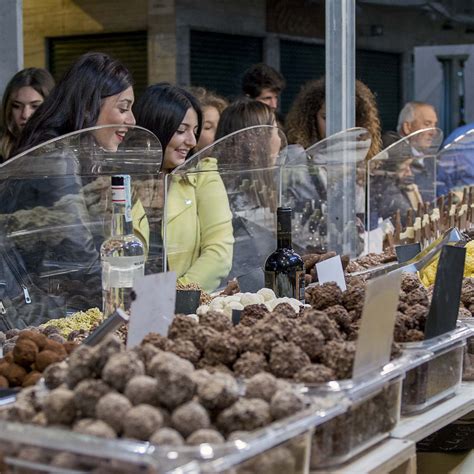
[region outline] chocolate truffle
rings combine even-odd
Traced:
[[[342,303],[342,292],[338,285],[334,282],[328,282],[321,285],[316,285],[308,289],[306,293],[308,294],[308,302],[314,309],[318,310],[322,310],[327,307]]]
[[[170,346],[172,341],[166,337],[161,335],[162,334],[154,333],[148,333],[150,334],[146,335],[142,341],[141,346],[144,346],[149,344],[160,350],[167,350]]]
[[[212,328],[221,333],[231,329],[233,325],[231,319],[224,313],[220,311],[214,311],[210,310],[203,314],[199,318],[199,324],[202,326],[207,326]]]
[[[67,356],[59,354],[57,351],[47,350],[46,349],[40,352],[39,352],[36,358],[35,365],[38,371],[42,372],[50,365],[61,361]]]
[[[17,341],[13,350],[13,354],[14,362],[23,367],[28,368],[35,362],[37,355],[39,351],[37,344],[30,339],[25,338],[21,339],[19,338]]]
[[[157,445],[181,446],[185,443],[184,439],[179,432],[171,428],[165,427],[166,428],[161,428],[154,432],[150,438],[150,443]]]
[[[142,404],[135,406],[129,410],[125,416],[123,425],[124,429],[124,436],[126,437],[133,438],[145,441],[149,439],[151,435],[163,425],[163,418],[159,410],[149,405]]]
[[[58,387],[65,382],[68,369],[68,365],[66,361],[56,363],[52,364],[46,368],[46,369],[43,373],[43,375],[47,388],[53,389]]]
[[[97,368],[97,364],[98,362],[96,354],[93,348],[85,345],[81,345],[69,356],[69,365],[66,377],[66,382],[70,388],[74,388],[82,379],[93,378],[98,375]]]
[[[341,305],[335,305],[325,309],[325,312],[329,318],[337,323],[339,327],[340,331],[347,332],[352,322],[352,318],[347,310]]]
[[[410,307],[405,313],[406,317],[411,320],[411,324],[406,326],[410,329],[416,329],[424,331],[425,325],[429,310],[428,308],[420,304],[416,304]]]
[[[294,377],[294,381],[301,383],[310,384],[325,383],[335,379],[336,377],[334,371],[328,367],[324,365],[320,364],[312,364],[304,367],[297,372]]]
[[[93,379],[84,379],[74,389],[74,401],[76,408],[79,412],[80,417],[87,418],[95,418],[96,414],[96,406],[99,400],[105,395],[111,391],[111,388],[101,380]]]
[[[7,388],[9,387],[9,383],[7,379],[2,375],[0,375],[0,388]]]
[[[240,343],[241,350],[260,353],[268,355],[271,352],[273,345],[279,342],[284,342],[286,339],[286,332],[277,324],[272,325],[267,323],[265,318],[264,320],[260,321],[254,325],[248,338]]]
[[[429,306],[429,301],[426,289],[422,287],[420,287],[413,290],[408,293],[407,297],[411,305],[417,305],[417,304],[425,306]]]
[[[470,311],[467,309],[463,307],[460,307],[459,310],[458,314],[458,318],[461,319],[471,318],[472,315]]]
[[[276,305],[273,309],[272,314],[273,316],[278,315],[280,315],[290,319],[294,319],[297,318],[298,314],[295,310],[289,303],[283,302]]]
[[[128,399],[123,395],[111,392],[103,396],[98,402],[96,406],[96,415],[98,419],[103,421],[113,428],[116,433],[121,434],[123,430],[123,425],[125,417],[128,412],[132,407],[132,405]]]
[[[26,376],[23,381],[22,387],[34,386],[42,377],[42,373],[41,373],[37,371],[33,371],[29,373]]]
[[[272,397],[278,389],[278,382],[276,378],[272,375],[268,373],[259,373],[250,378],[246,383],[245,396],[248,398],[261,398],[269,403]]]
[[[228,433],[239,430],[250,431],[263,427],[271,422],[271,416],[269,404],[263,400],[259,399],[241,398],[231,406],[220,413],[217,419],[217,426],[223,433]]]
[[[344,379],[352,377],[352,370],[356,347],[355,343],[351,341],[329,341],[326,345],[321,358],[321,362],[334,371],[337,379]]]
[[[76,408],[74,400],[74,392],[65,388],[56,388],[47,394],[44,401],[43,410],[49,425],[53,424],[70,425],[72,424],[76,416]]]
[[[213,337],[214,337],[220,334],[214,329],[210,327],[197,325],[190,333],[190,337],[182,337],[182,339],[188,339],[192,341],[198,350],[204,351],[208,344],[208,341]]]
[[[37,331],[29,330],[22,330],[18,335],[18,340],[28,339],[34,342],[38,348],[38,350],[43,350],[47,342],[47,340],[46,336]]]
[[[305,407],[305,401],[302,395],[298,394],[293,390],[280,390],[275,393],[270,402],[270,412],[274,420],[276,420],[290,416],[301,410]]]
[[[192,445],[198,445],[204,443],[213,444],[217,444],[224,443],[225,441],[224,437],[217,431],[213,429],[200,429],[191,434],[186,440],[187,444]]]
[[[342,304],[346,309],[348,311],[356,310],[357,312],[361,314],[364,302],[365,296],[365,287],[362,283],[358,283],[353,285],[348,286],[346,290],[343,294],[342,300]]]
[[[233,369],[236,376],[246,378],[252,377],[252,376],[261,372],[265,372],[269,370],[268,364],[265,355],[260,353],[252,352],[244,352],[237,360],[233,365]]]
[[[415,273],[408,273],[404,272],[402,276],[401,285],[401,289],[407,293],[409,293],[414,290],[421,287],[423,285],[422,284],[418,277]]]
[[[133,377],[137,375],[144,375],[145,371],[143,362],[139,358],[135,352],[124,352],[122,353],[114,354],[107,362],[102,372],[102,379],[112,387],[119,391],[123,391],[128,381]]]
[[[269,312],[267,306],[263,304],[253,304],[245,307],[242,311],[241,315],[240,324],[246,326],[252,326],[258,321],[263,319]]]
[[[137,354],[144,364],[146,373],[148,373],[148,368],[151,361],[154,356],[158,354],[162,351],[150,343],[142,344],[131,349]]]
[[[45,343],[44,346],[41,351],[49,351],[57,353],[60,357],[61,356],[63,360],[67,355],[67,351],[65,350],[64,345],[53,340],[49,338],[47,338]]]
[[[410,329],[412,330],[408,330],[406,334],[406,341],[409,342],[421,341],[424,340],[424,333],[421,331],[414,329]]]
[[[158,397],[160,403],[169,408],[174,408],[188,401],[193,397],[195,390],[195,383],[192,378],[194,367],[190,362],[179,357],[174,354],[164,352],[155,356],[151,361],[149,371],[150,375],[156,378],[159,386]]]
[[[194,432],[200,429],[204,429],[209,428],[210,424],[209,416],[205,408],[201,404],[194,401],[190,401],[180,406],[173,411],[171,418],[171,425],[185,437],[189,436]]]
[[[11,363],[2,368],[2,372],[3,376],[7,379],[11,387],[17,387],[22,385],[25,378],[27,374],[26,370],[20,365],[13,363]]]
[[[200,358],[201,353],[191,341],[182,339],[178,339],[174,341],[171,341],[168,350],[172,352],[182,358],[190,361],[192,363],[196,365]]]
[[[110,358],[111,357],[123,351],[124,350],[124,346],[120,339],[116,335],[112,334],[106,337],[95,349],[97,361],[97,365],[96,368],[99,374],[101,372]]]
[[[116,435],[115,431],[106,423],[104,421],[100,420],[86,418],[81,420],[74,424],[73,431],[75,432],[88,435],[101,437],[109,439],[115,439]]]
[[[331,340],[341,340],[342,338],[340,331],[336,322],[332,320],[327,316],[325,312],[315,310],[311,309],[306,309],[303,315],[303,320],[309,324],[320,330],[324,337],[326,341]]]
[[[291,341],[301,348],[309,357],[313,361],[318,360],[325,344],[325,337],[321,331],[315,326],[308,324],[302,324],[293,331],[291,335]]]
[[[192,340],[190,336],[198,325],[198,322],[191,318],[185,315],[179,314],[174,317],[174,318],[168,330],[168,337],[173,340],[176,339],[188,339]]]
[[[239,388],[235,379],[230,375],[222,373],[216,373],[205,383],[198,384],[197,389],[197,393],[199,400],[203,406],[212,411],[225,409],[234,403],[239,398]]]
[[[159,402],[158,397],[158,381],[153,377],[145,375],[137,375],[129,380],[125,388],[124,394],[130,401],[133,405],[146,404],[154,406],[158,405]]]
[[[285,378],[292,378],[294,374],[306,365],[311,363],[310,359],[304,351],[294,343],[279,343],[273,346],[270,356],[270,367],[271,371],[275,376]]]
[[[225,334],[219,334],[209,338],[207,345],[204,350],[204,357],[213,365],[216,363],[221,363],[225,365],[230,365],[237,359],[239,342],[232,336]]]
[[[30,422],[36,414],[34,407],[30,404],[25,401],[17,400],[14,405],[8,408],[8,420],[26,423]]]

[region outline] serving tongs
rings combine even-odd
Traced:
[[[414,273],[420,271],[432,262],[441,251],[444,245],[454,245],[463,247],[466,243],[462,234],[457,228],[454,227],[449,229],[441,236],[410,260],[400,263],[390,263],[362,271],[351,273],[350,276],[365,276],[369,278],[377,277],[391,272],[403,268],[403,271]]]

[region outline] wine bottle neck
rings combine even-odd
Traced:
[[[277,235],[277,246],[279,249],[288,248],[292,248],[292,239],[291,232],[283,232],[279,231]]]
[[[284,248],[292,248],[292,239],[291,216],[291,210],[288,210],[288,212],[279,209],[277,215],[277,245],[279,249]]]
[[[112,236],[133,234],[133,229],[131,213],[131,190],[130,177],[126,175],[112,177],[112,225],[111,232]]]
[[[114,203],[113,206],[111,228],[111,235],[114,236],[126,235],[133,234],[133,227],[132,222],[127,219],[127,212],[126,205],[122,204]]]

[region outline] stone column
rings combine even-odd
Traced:
[[[0,3],[0,95],[2,95],[6,85],[14,74],[23,68],[23,4],[22,0],[2,0]]]
[[[177,46],[176,23],[176,0],[149,0],[148,9],[148,79],[150,84],[162,81],[167,81],[174,84],[177,80]]]

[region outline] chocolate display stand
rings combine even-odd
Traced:
[[[419,242],[415,243],[395,246],[395,249],[398,263],[404,263],[412,259],[421,252],[421,244]]]
[[[389,362],[399,294],[401,282],[402,271],[395,271],[367,282],[364,304],[356,350],[353,368],[353,379],[360,379],[372,373],[379,373],[382,367]]]
[[[122,310],[119,308],[113,313],[104,321],[85,339],[84,338],[83,344],[90,346],[95,346],[101,342],[107,335],[112,334],[120,327],[124,324],[127,324],[129,320],[129,316]]]
[[[425,339],[429,339],[440,335],[455,329],[457,319],[460,300],[464,268],[466,249],[461,247],[445,246],[442,249],[438,267],[436,277],[432,300],[426,323],[425,332]]]
[[[176,290],[175,314],[195,314],[197,309],[200,304],[201,290]]]

